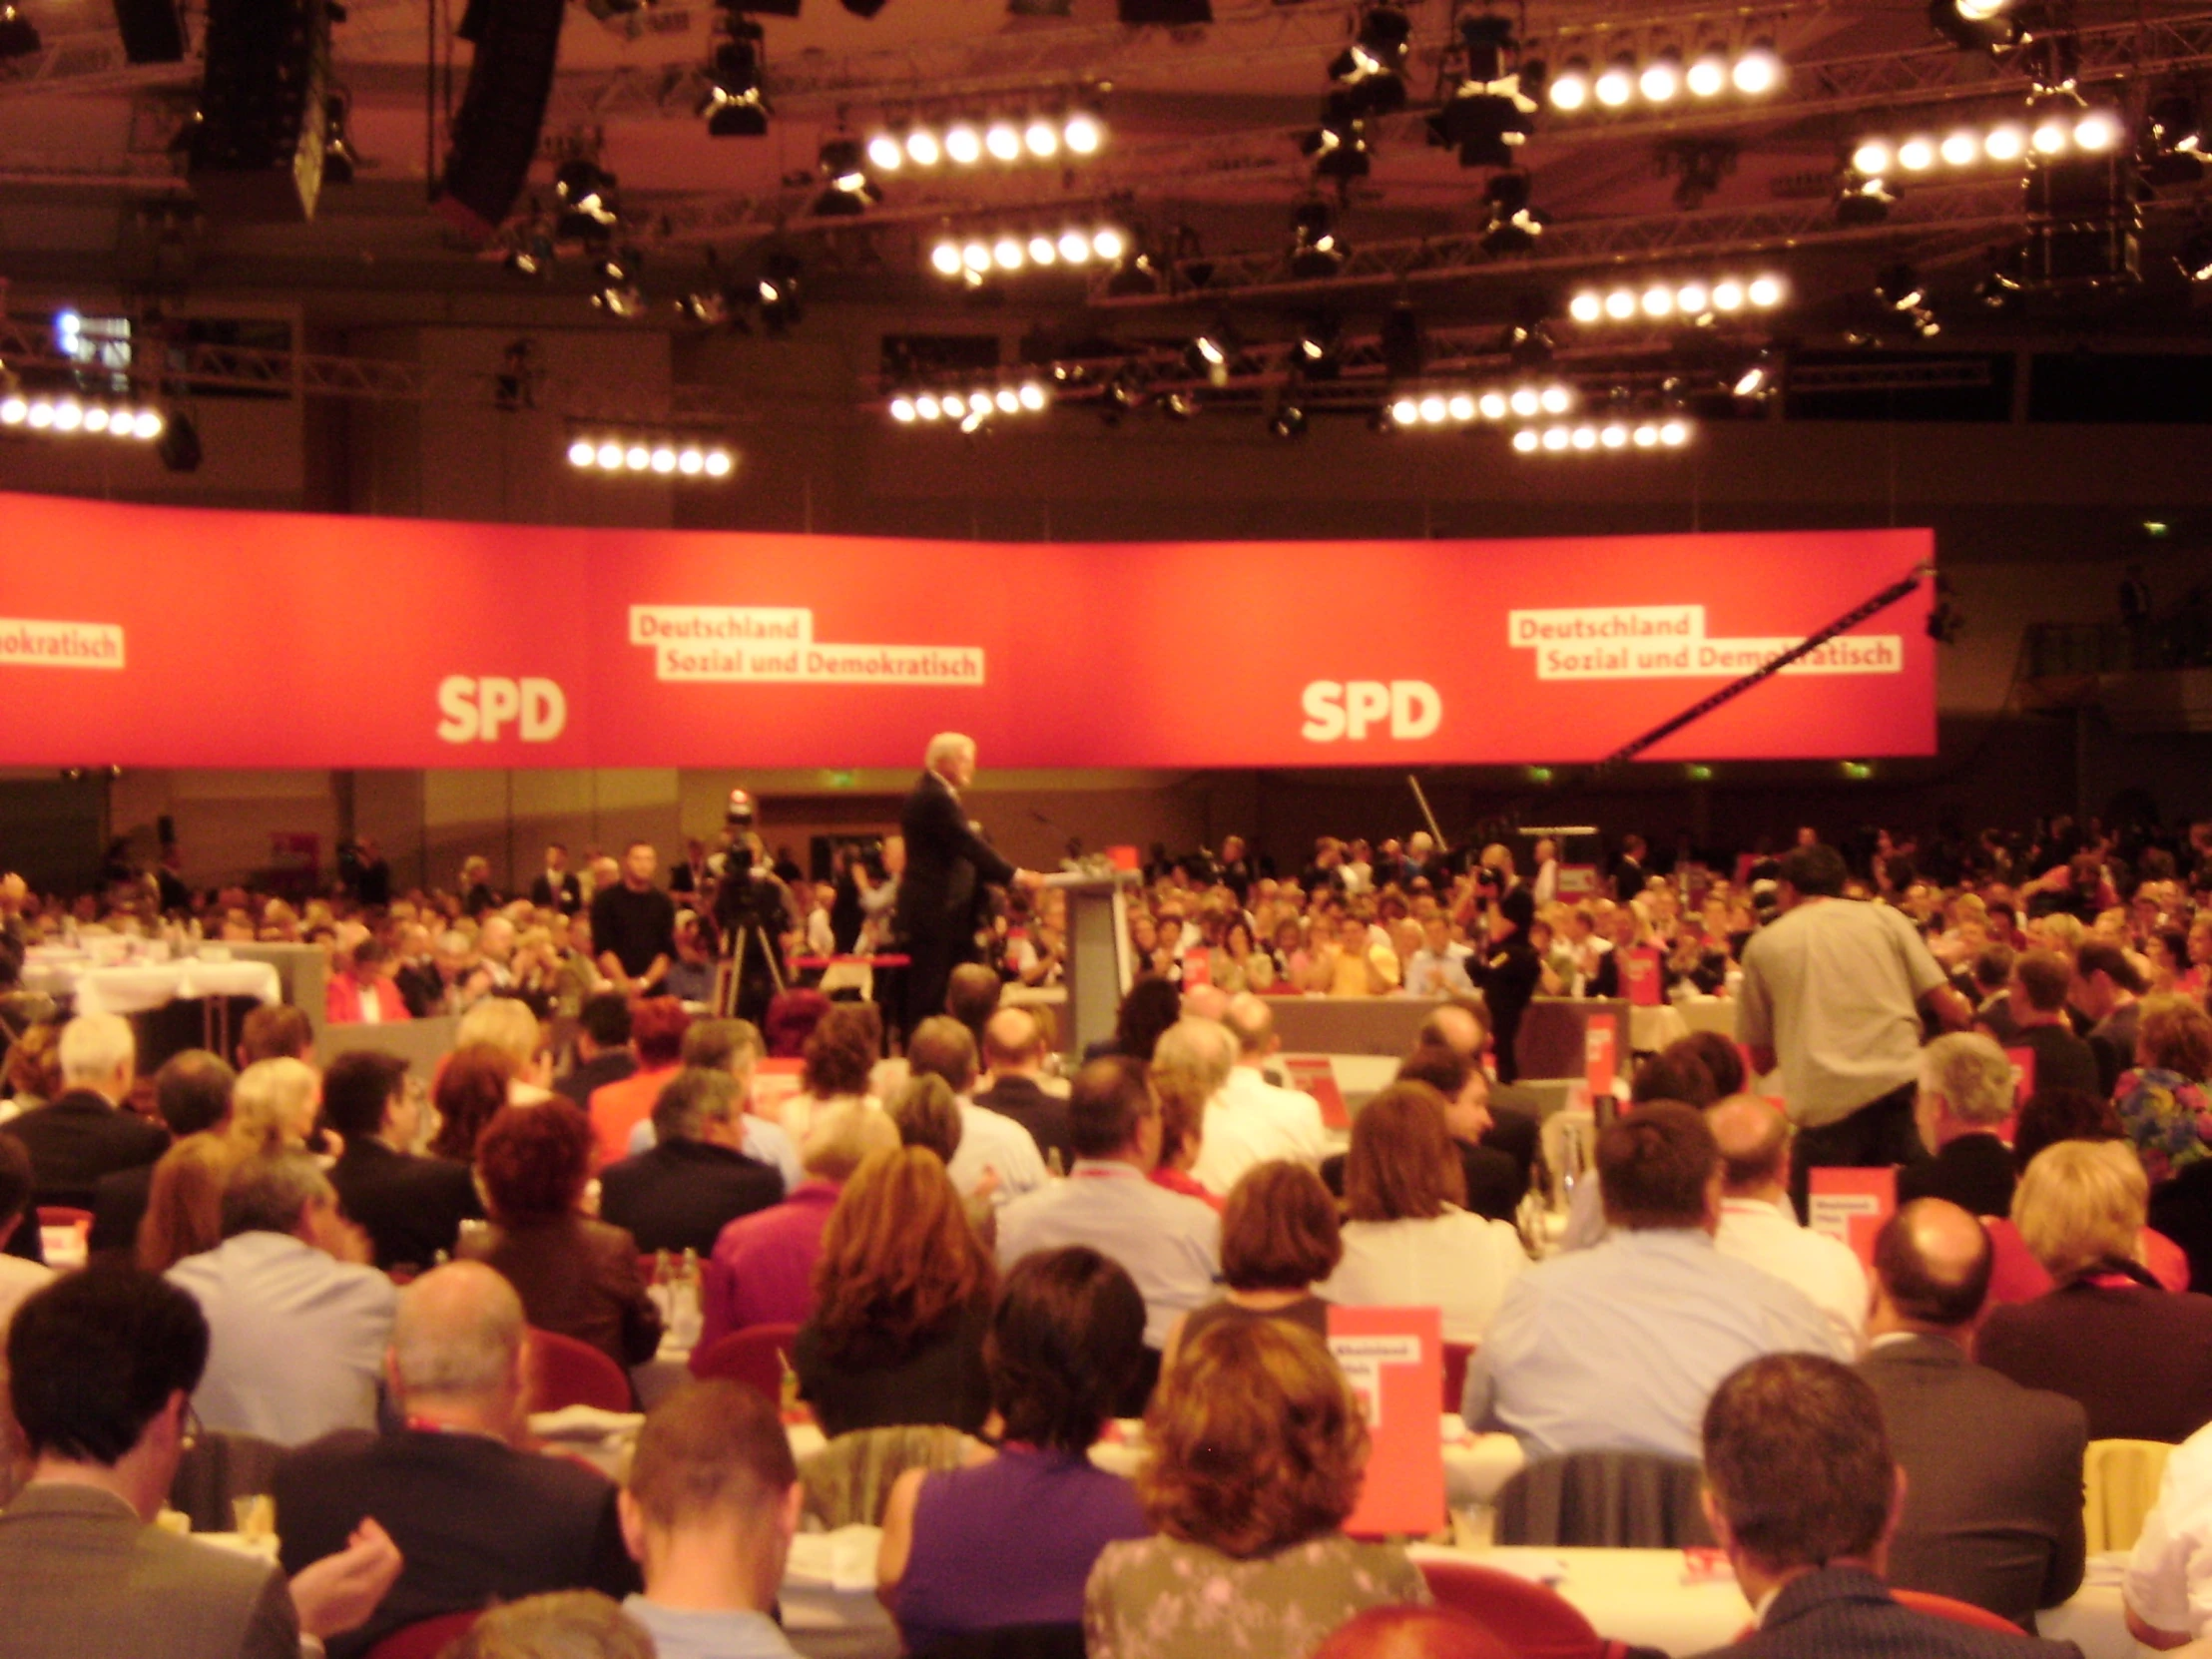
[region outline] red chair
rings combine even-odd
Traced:
[[[81,1233],[88,1233],[95,1220],[94,1212],[85,1209],[63,1206],[40,1206],[37,1212],[38,1226],[56,1228],[73,1227]]]
[[[1494,1568],[1478,1566],[1471,1562],[1424,1559],[1417,1563],[1436,1603],[1468,1613],[1492,1632],[1520,1659],[1625,1659],[1627,1645],[1602,1638],[1578,1609],[1550,1588]]]
[[[471,1610],[428,1618],[392,1631],[367,1651],[366,1659],[436,1659],[448,1645],[466,1633],[482,1615],[480,1611]]]
[[[1967,1626],[2015,1635],[2023,1634],[2021,1627],[2004,1617],[1979,1606],[1936,1593],[1892,1587],[1891,1594],[1899,1603],[1916,1611],[1946,1619]]]
[[[534,1328],[529,1331],[530,1359],[530,1408],[532,1412],[557,1410],[576,1403],[616,1412],[629,1412],[635,1408],[630,1381],[619,1366],[601,1352],[577,1340]]]
[[[774,1403],[781,1402],[785,1359],[793,1346],[800,1327],[793,1323],[760,1324],[735,1332],[692,1354],[690,1368],[695,1379],[727,1379],[752,1387]]]
[[[1466,1368],[1475,1350],[1475,1345],[1444,1342],[1443,1347],[1442,1411],[1457,1415],[1462,1403]]]

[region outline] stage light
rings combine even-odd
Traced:
[[[1195,395],[1185,391],[1178,390],[1170,392],[1159,400],[1159,409],[1170,420],[1179,423],[1187,422],[1196,417],[1200,410],[1200,405]]]
[[[1022,269],[1026,262],[1026,255],[1022,243],[1016,238],[1009,236],[1001,236],[993,243],[991,253],[992,264],[1001,271],[1012,272]]]
[[[772,336],[781,337],[804,318],[804,269],[797,257],[779,250],[767,256],[755,286],[760,316],[764,326]]]
[[[1420,427],[1464,427],[1479,422],[1499,422],[1511,416],[1526,420],[1543,413],[1564,414],[1574,406],[1577,393],[1566,382],[1522,382],[1511,386],[1437,388],[1421,393],[1403,393],[1385,409],[1394,427],[1405,431]]]
[[[905,396],[892,397],[888,405],[888,411],[893,419],[901,424],[910,424],[917,418],[917,409],[913,399]]]
[[[1731,385],[1732,394],[1741,399],[1752,399],[1761,397],[1773,389],[1774,373],[1774,359],[1770,352],[1762,351],[1748,362],[1738,373]]]
[[[898,141],[889,134],[877,134],[869,139],[866,152],[869,162],[877,171],[887,173],[899,170],[906,160],[905,153]]]
[[[151,441],[163,435],[168,421],[158,410],[84,401],[73,395],[27,395],[1,370],[0,385],[6,388],[0,396],[0,427],[25,428],[62,436],[100,436],[123,441]]]
[[[923,421],[932,422],[942,417],[943,410],[939,399],[927,392],[916,394],[914,401],[916,412]]]
[[[1308,428],[1308,417],[1303,406],[1287,398],[1277,405],[1268,423],[1270,434],[1280,439],[1293,440],[1306,436]]]
[[[1127,239],[1121,231],[1112,227],[1102,227],[1091,235],[1091,252],[1097,259],[1107,262],[1119,261],[1127,250]]]
[[[1741,283],[1731,278],[1718,281],[1713,286],[1711,300],[1714,310],[1726,313],[1732,313],[1741,309],[1746,300],[1746,291]]]
[[[2026,148],[2026,137],[2019,126],[2004,124],[1988,130],[1982,141],[1984,153],[1991,160],[2010,163],[2024,155]]]
[[[620,219],[616,178],[590,162],[579,160],[562,164],[555,174],[555,195],[562,208],[555,222],[555,236],[561,241],[596,242],[618,225]]]
[[[1851,164],[1856,172],[1871,179],[1887,174],[1893,162],[1893,154],[1888,145],[1880,140],[1868,140],[1858,145],[1852,153]]]
[[[709,89],[698,107],[710,137],[766,137],[771,111],[765,95],[763,45],[764,35],[761,25],[736,16],[728,12],[719,25],[725,36],[713,47],[708,66]]]
[[[1569,299],[1569,314],[1579,322],[1658,320],[1676,317],[1706,321],[1712,312],[1734,313],[1743,309],[1770,310],[1787,300],[1787,284],[1779,275],[1761,274],[1744,279],[1731,276],[1710,280],[1655,281],[1640,289],[1624,285],[1605,290],[1580,289]]]
[[[1920,306],[1925,297],[1925,289],[1911,266],[1901,263],[1887,268],[1879,276],[1876,285],[1877,296],[1888,306],[1899,312],[1909,312]]]
[[[1715,97],[1726,91],[1731,83],[1730,66],[1725,54],[1717,46],[1703,49],[1689,67],[1685,78],[1688,89],[1694,97],[1702,99]]]
[[[2009,0],[1931,0],[1929,16],[1932,28],[1962,52],[1989,53],[2014,43],[2019,37],[2015,20],[2008,15]]]
[[[30,56],[42,51],[43,42],[38,30],[11,0],[0,0],[0,60]]]
[[[1621,288],[1608,293],[1604,300],[1604,311],[1608,317],[1618,320],[1623,320],[1633,316],[1636,311],[1636,297],[1632,290]]]
[[[917,128],[910,132],[904,140],[904,146],[908,159],[918,166],[929,167],[937,165],[942,160],[943,152],[935,135],[924,129]]]
[[[1549,222],[1550,214],[1531,205],[1531,179],[1525,171],[1496,172],[1487,182],[1483,195],[1490,208],[1490,228],[1479,244],[1484,252],[1494,256],[1531,250]]]
[[[1514,388],[1507,396],[1507,403],[1511,413],[1524,418],[1529,418],[1541,411],[1543,405],[1540,392],[1532,385]]]
[[[1344,181],[1367,176],[1373,163],[1366,135],[1366,122],[1359,113],[1357,104],[1342,92],[1329,98],[1319,126],[1301,137],[1300,149],[1314,164],[1316,176]]]
[[[1573,113],[1586,107],[1591,94],[1590,66],[1587,59],[1578,57],[1568,60],[1559,73],[1550,80],[1548,91],[1549,101],[1554,109],[1567,113]]]
[[[1056,235],[1043,229],[1023,233],[1007,230],[986,239],[973,235],[963,241],[946,234],[931,246],[928,257],[931,268],[941,276],[975,285],[988,274],[1014,275],[1033,268],[1051,268],[1063,264],[1080,267],[1095,261],[1110,264],[1121,259],[1128,247],[1127,235],[1117,227],[1103,226],[1088,230],[1068,226]]]
[[[2120,134],[2117,122],[2109,115],[2100,111],[2093,111],[2079,119],[2073,128],[2072,139],[2076,148],[2094,154],[2110,150],[2118,141]]]
[[[848,137],[839,136],[826,141],[819,152],[819,168],[829,184],[814,203],[814,212],[820,217],[846,217],[860,215],[869,206],[881,201],[881,193],[868,175],[865,151],[858,142]]]
[[[1959,131],[1947,135],[1940,144],[1938,152],[1944,164],[1954,167],[1970,166],[1981,157],[1981,143],[1971,132]],[[1876,174],[1884,170],[1875,169]]]
[[[1731,80],[1737,91],[1750,96],[1762,96],[1774,90],[1783,79],[1783,65],[1771,41],[1756,40],[1740,55],[1732,67]]]
[[[2047,157],[2058,155],[2067,148],[2069,137],[2068,129],[2062,122],[2055,120],[2045,120],[2035,127],[2030,136],[2031,147],[2039,155]]]
[[[1592,86],[1593,95],[1599,104],[1610,109],[1617,109],[1627,104],[1633,95],[1636,82],[1636,64],[1632,55],[1624,53],[1616,57],[1597,77]]]
[[[932,248],[930,258],[932,267],[939,275],[949,278],[958,276],[963,270],[960,246],[952,241],[941,241]]]
[[[949,128],[943,135],[941,143],[944,157],[955,165],[972,166],[980,160],[983,154],[983,144],[980,136],[972,126],[962,123]]]
[[[1069,117],[1062,133],[1063,141],[1067,149],[1078,155],[1087,156],[1097,153],[1103,143],[1104,135],[1102,124],[1090,114],[1079,113]]]
[[[1524,428],[1513,433],[1511,444],[1514,450],[1521,453],[1532,453],[1538,448],[1539,434],[1533,429]]]
[[[2212,282],[2212,233],[2199,231],[2183,242],[2176,257],[2179,268],[2187,278],[2194,283]]]
[[[1638,79],[1638,88],[1646,102],[1657,104],[1670,103],[1680,92],[1682,84],[1682,64],[1679,52],[1669,49],[1659,54],[1644,66]]]
[[[635,249],[627,248],[602,258],[595,263],[591,304],[612,316],[628,319],[641,315],[645,308],[645,297],[636,277],[641,259]]]

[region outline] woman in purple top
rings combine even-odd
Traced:
[[[1145,1316],[1143,1301],[1126,1271],[1091,1248],[1072,1247],[1028,1256],[1007,1277],[983,1350],[998,1447],[963,1469],[901,1474],[889,1493],[878,1562],[878,1594],[899,1623],[907,1652],[924,1656],[937,1643],[967,1632],[1006,1626],[1060,1625],[1080,1629],[1085,1582],[1099,1553],[1109,1543],[1150,1534],[1129,1481],[1093,1466],[1087,1455],[1140,1363]]]

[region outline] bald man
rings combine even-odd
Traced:
[[[454,1263],[415,1280],[401,1296],[385,1359],[386,1380],[406,1425],[397,1433],[339,1430],[284,1457],[272,1486],[281,1522],[281,1558],[288,1573],[342,1543],[365,1516],[383,1523],[406,1559],[399,1578],[366,1625],[328,1643],[330,1659],[356,1659],[392,1631],[425,1618],[562,1589],[595,1589],[619,1598],[642,1587],[620,1532],[614,1485],[586,1466],[523,1448],[527,1433],[528,1346],[522,1306],[506,1280],[480,1263]]]
[[[1716,1103],[1705,1112],[1724,1162],[1723,1212],[1715,1243],[1720,1252],[1774,1275],[1804,1292],[1834,1330],[1838,1357],[1853,1360],[1863,1351],[1868,1304],[1868,1280],[1857,1255],[1841,1241],[1801,1227],[1789,1199],[1791,1127],[1786,1117],[1765,1099],[1740,1094]]]
[[[1050,1160],[1056,1152],[1063,1174],[1074,1161],[1068,1100],[1044,1086],[1049,1045],[1042,1027],[1029,1008],[1008,1006],[995,1011],[983,1026],[980,1058],[990,1078],[990,1086],[974,1094],[974,1105],[1010,1118],[1030,1133],[1041,1157]]]
[[[2032,1629],[2035,1609],[2053,1607],[2073,1595],[2083,1576],[2082,1462],[2088,1429],[2083,1407],[2072,1398],[2023,1386],[1967,1359],[1988,1287],[1991,1257],[1986,1233],[1973,1215],[1942,1199],[1908,1202],[1885,1226],[1876,1242],[1870,1353],[1859,1369],[1879,1397],[1894,1453],[1907,1479],[1903,1515],[1889,1551],[1889,1579],[1894,1586],[1944,1594],[1988,1609]]]

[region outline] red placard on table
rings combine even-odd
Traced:
[[[1857,1168],[1817,1167],[1809,1172],[1809,1229],[1844,1241],[1871,1267],[1875,1237],[1897,1207],[1897,1176],[1895,1168]]]
[[[1447,1523],[1438,1413],[1442,1384],[1440,1314],[1436,1308],[1330,1307],[1328,1343],[1365,1410],[1373,1446],[1359,1501],[1343,1529],[1354,1536],[1426,1535]]]
[[[1189,951],[1181,961],[1182,986],[1186,989],[1211,985],[1210,958],[1207,948],[1200,946]]]
[[[1590,1016],[1585,1029],[1585,1077],[1591,1098],[1613,1094],[1617,1070],[1618,1038],[1617,1020],[1611,1013],[1597,1013]]]
[[[1619,979],[1624,997],[1634,1006],[1658,1006],[1662,1003],[1661,958],[1657,949],[1645,946],[1616,949]]]
[[[1326,1055],[1285,1055],[1280,1056],[1290,1087],[1309,1094],[1320,1106],[1325,1126],[1334,1129],[1349,1129],[1350,1116],[1347,1104],[1335,1077],[1330,1057]]]

